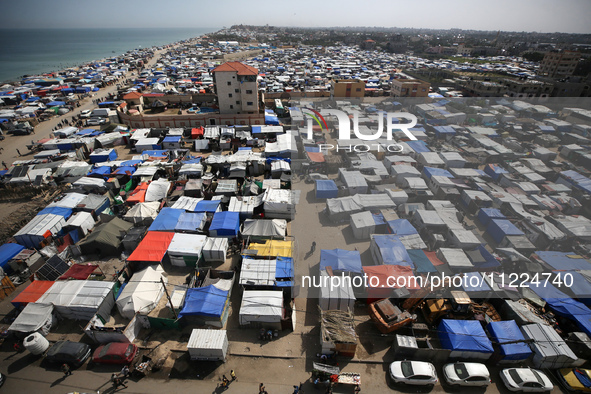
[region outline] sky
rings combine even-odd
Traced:
[[[294,1],[226,0],[215,1],[191,0],[106,0],[97,1],[81,0],[0,0],[2,12],[2,28],[106,28],[123,27],[138,28],[153,27],[214,28],[229,27],[236,24],[313,27],[362,26],[447,29],[452,28],[486,30],[582,33],[591,34],[591,25],[588,21],[591,14],[591,0],[364,0],[298,0]]]

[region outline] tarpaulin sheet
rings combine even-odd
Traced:
[[[310,161],[317,163],[321,163],[325,162],[325,157],[323,153],[319,152],[307,152],[308,158],[309,156]]]
[[[73,264],[63,275],[58,278],[58,280],[74,279],[79,280],[85,280],[100,266],[93,264]]]
[[[278,279],[289,279],[294,277],[294,266],[293,259],[289,257],[277,257],[276,261],[276,265],[275,278]]]
[[[436,175],[437,176],[443,176],[449,178],[454,178],[454,176],[447,170],[441,168],[429,167],[424,167],[423,170],[424,174],[429,178]]]
[[[410,290],[416,290],[420,288],[417,283],[417,281],[412,279],[413,275],[413,272],[411,268],[407,266],[393,265],[380,265],[376,266],[367,266],[362,268],[368,279],[368,283],[375,283],[376,279],[370,279],[373,277],[378,277],[376,289],[383,288],[390,288],[388,289],[403,287]],[[371,293],[371,289],[367,290]],[[401,279],[402,276],[406,279]],[[375,298],[371,296],[368,298]],[[389,281],[388,278],[392,278]]]
[[[197,213],[183,212],[179,217],[174,230],[177,231],[191,231],[202,230],[204,226],[205,219],[206,213]]]
[[[197,212],[207,212],[212,213],[216,212],[221,201],[217,200],[202,200],[197,203],[195,210]]]
[[[321,250],[320,257],[320,270],[326,270],[326,267],[330,267],[334,270],[361,273],[362,271],[362,264],[360,254],[358,251],[351,251],[340,249],[334,249],[332,250]]]
[[[169,232],[149,231],[147,234],[127,260],[130,261],[161,262],[167,251],[174,234],[173,232]]]
[[[436,255],[437,252],[435,251],[424,251],[425,254],[430,261],[434,266],[439,266],[444,264],[444,262],[439,259]]]
[[[589,260],[585,259],[573,252],[545,251],[536,251],[535,254],[544,262],[557,270],[591,270],[591,264]]]
[[[197,288],[191,288],[187,290],[183,307],[178,316],[180,318],[193,315],[213,317],[220,317],[224,310],[228,296],[228,291],[222,290],[210,284],[209,286]]]
[[[106,177],[111,174],[111,167],[109,166],[98,166],[100,167],[96,167],[93,169],[88,174],[88,176],[101,177]]]
[[[472,250],[466,250],[465,252],[468,257],[474,266],[478,269],[483,269],[483,270],[497,267],[501,265],[497,260],[483,245],[479,245],[476,249]]]
[[[414,226],[406,219],[397,219],[395,220],[388,221],[388,225],[393,235],[411,235],[418,234],[418,232]]]
[[[292,257],[293,250],[292,247],[293,246],[291,241],[268,240],[264,243],[250,243],[248,247],[249,252],[255,251],[257,253],[254,255],[261,257],[273,257],[277,256]]]
[[[526,360],[532,353],[530,347],[525,343],[525,339],[517,323],[513,320],[506,321],[490,322],[487,327],[487,329],[494,341],[499,344],[500,349],[503,356],[503,360]]]
[[[122,174],[132,175],[137,169],[136,167],[130,166],[120,166],[122,167],[118,167],[114,172],[114,174]]]
[[[14,243],[7,243],[0,246],[0,266],[4,269],[7,264],[10,260],[21,252],[25,247],[21,245]]]
[[[213,234],[213,236],[236,237],[238,235],[240,223],[239,212],[234,212],[225,211],[221,212],[218,212],[214,214],[209,230],[210,234]]]
[[[406,141],[405,143],[414,151],[419,154],[422,153],[427,152],[431,152],[431,151],[427,146],[427,144],[423,141]]]
[[[503,215],[499,209],[493,208],[481,208],[478,213],[478,219],[484,226],[488,225],[491,219],[506,219],[505,215]]]
[[[414,269],[414,265],[402,242],[389,235],[381,235],[377,236],[374,236],[374,240],[380,251],[381,256],[383,260],[383,264],[390,265],[395,265],[408,266]]]
[[[145,197],[147,189],[149,185],[145,182],[142,182],[130,193],[126,200],[127,202],[136,203],[141,202],[145,202]]]
[[[55,207],[47,207],[40,211],[37,215],[37,216],[47,214],[59,215],[67,219],[71,216],[72,212],[73,212],[72,209],[64,207],[59,207],[53,206]]]
[[[426,255],[423,250],[407,250],[408,254],[412,260],[415,267],[416,273],[422,273],[437,272],[437,270]]]
[[[464,278],[462,286],[463,290],[467,292],[476,292],[491,291],[491,289],[482,276],[479,272],[468,272],[462,275]]]
[[[160,212],[154,220],[148,230],[149,231],[174,231],[178,221],[181,214],[185,212],[184,210],[165,207]]]
[[[438,327],[439,337],[442,348],[449,349],[455,351],[466,351],[484,353],[493,353],[493,349],[492,344],[486,335],[479,321],[475,320],[455,320],[443,319]]]
[[[591,315],[591,309],[590,309],[582,303],[575,300],[559,290],[549,282],[544,282],[546,281],[541,279],[539,283],[526,283],[526,285],[548,304],[558,315],[569,318],[578,315]]]
[[[29,303],[35,302],[56,282],[52,281],[47,281],[35,280],[28,286],[17,296],[10,302],[16,307],[22,307]]]
[[[316,198],[334,198],[338,197],[338,188],[333,180],[316,180]]]
[[[192,128],[191,133],[191,137],[192,139],[196,139],[204,134],[204,130],[203,127],[199,127],[201,128]]]
[[[591,283],[580,273],[576,271],[560,271],[556,273],[563,283],[567,280],[567,283],[570,282],[569,278],[566,278],[569,274],[572,279],[572,285],[568,287],[575,295],[578,299],[585,298],[591,298]]]
[[[487,233],[496,241],[494,242],[500,243],[506,236],[511,235],[524,235],[524,233],[512,223],[508,220],[498,219],[492,219],[488,225],[486,229]]]

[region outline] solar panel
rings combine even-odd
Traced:
[[[36,271],[37,277],[41,280],[55,281],[71,267],[58,256],[54,255],[41,267]]]

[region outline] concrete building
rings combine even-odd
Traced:
[[[258,81],[257,83],[258,70],[252,67],[239,62],[226,62],[212,70],[214,76],[216,91],[218,98],[218,103],[220,114],[253,114],[258,113],[259,109],[258,96]]]
[[[355,79],[346,79],[341,80],[331,80],[331,97],[343,98],[348,97],[359,98],[363,98],[365,95],[365,82]]]
[[[397,97],[428,97],[430,85],[431,83],[416,79],[393,79],[391,87],[391,92],[392,96]]]
[[[552,84],[536,80],[510,79],[506,79],[502,82],[507,88],[506,94],[510,97],[526,98],[529,97],[550,97],[554,88]]]
[[[463,88],[464,92],[470,96],[481,97],[502,97],[507,93],[508,89],[507,87],[501,84],[494,82],[478,80],[469,80],[465,82]]]
[[[568,51],[556,52],[552,51],[545,54],[544,58],[540,64],[539,75],[555,78],[571,76],[573,74],[581,56],[579,52],[573,51]]]

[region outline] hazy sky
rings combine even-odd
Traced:
[[[99,1],[77,0],[0,0],[2,12],[2,28],[36,28],[125,27],[195,27],[212,28],[240,24],[317,27],[336,26],[381,26],[385,27],[454,28],[488,30],[591,33],[591,0],[377,0],[364,1],[316,0],[268,1],[216,0],[103,0]]]

